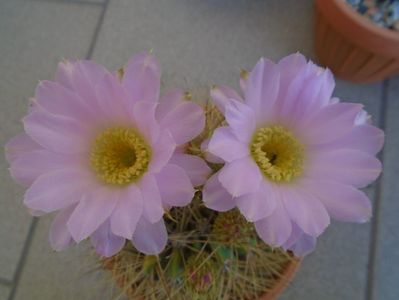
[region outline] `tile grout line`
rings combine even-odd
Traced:
[[[25,263],[30,246],[32,242],[35,230],[37,226],[38,220],[38,218],[34,217],[30,224],[29,229],[26,240],[25,240],[20,258],[12,281],[12,288],[8,298],[9,300],[13,300],[15,296],[16,291]]]
[[[24,243],[21,255],[12,281],[7,284],[12,286],[11,291],[9,295],[8,300],[12,300],[14,299],[19,282],[27,257],[33,238],[36,227],[38,222],[38,218],[34,217],[30,225],[28,232],[27,237]],[[90,59],[92,57],[98,38],[104,19],[108,6],[110,0],[106,0],[102,3],[98,3],[102,8],[101,13],[96,25],[87,54],[86,55],[86,59]],[[74,4],[78,3],[79,4],[96,4],[91,2],[85,1],[87,2],[79,1],[73,1]]]
[[[374,218],[372,220],[372,225],[370,235],[369,253],[368,262],[368,270],[366,282],[366,291],[365,300],[372,300],[373,298],[375,276],[375,265],[377,257],[377,242],[378,236],[380,215],[381,211],[382,191],[382,184],[384,175],[382,172],[377,182],[375,188],[373,211]],[[388,106],[388,100],[389,80],[385,80],[382,85],[381,101],[380,108],[380,114],[379,118],[378,123],[379,128],[385,132],[386,128],[386,118]],[[382,164],[384,163],[384,155],[385,149],[379,153],[379,158]]]
[[[102,4],[102,10],[98,21],[92,38],[88,51],[86,55],[86,59],[88,59],[92,58],[95,46],[96,46],[99,34],[101,30],[102,25],[104,20],[106,11],[107,11],[109,2],[111,0],[105,0]]]
[[[104,0],[101,2],[97,2],[81,0],[58,0],[61,2],[76,4],[92,5],[97,6],[104,6],[105,2],[105,0]]]
[[[85,5],[100,6],[104,6],[104,2],[96,2],[81,0],[58,0],[54,1],[50,0],[35,0],[39,2],[57,3],[72,4]]]

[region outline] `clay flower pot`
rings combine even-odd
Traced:
[[[259,300],[275,300],[284,290],[293,279],[295,275],[299,268],[302,261],[301,259],[294,259],[287,265],[285,270],[283,274],[279,280],[277,281],[272,289],[261,297],[260,298]]]
[[[315,44],[316,56],[321,64],[331,69],[335,75],[344,79],[356,82],[371,82],[378,81],[399,73],[399,33],[386,28],[379,27],[365,17],[361,15],[351,7],[343,0],[315,0]]]

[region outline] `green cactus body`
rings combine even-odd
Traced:
[[[258,239],[252,223],[246,221],[237,210],[221,213],[207,209],[202,202],[201,186],[198,189],[193,200],[189,206],[181,208],[173,208],[164,215],[169,235],[169,242],[165,250],[158,256],[146,256],[136,251],[128,242],[122,251],[113,257],[103,260],[103,266],[110,271],[123,293],[127,294],[130,299],[157,300],[192,300],[235,299],[244,300],[255,299],[272,288],[287,266],[293,259],[292,255],[280,249],[273,249]],[[215,108],[208,108],[206,130],[201,136],[188,145],[187,152],[202,156],[200,145],[203,140],[211,135],[214,129],[223,124],[224,120]],[[215,173],[219,169],[220,165],[213,164],[211,167]]]

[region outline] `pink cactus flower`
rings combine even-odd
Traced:
[[[58,211],[50,231],[50,243],[55,250],[62,250],[74,242],[78,243],[89,237],[97,252],[104,256],[114,255],[123,247],[126,239],[130,240],[138,250],[146,254],[157,254],[163,250],[167,242],[167,232],[163,219],[164,207],[184,206],[191,202],[194,192],[193,186],[203,184],[210,171],[205,162],[196,157],[176,151],[177,147],[188,142],[203,130],[205,120],[202,108],[192,102],[186,101],[183,91],[175,90],[160,98],[160,70],[157,60],[149,53],[142,53],[131,58],[124,70],[122,79],[117,73],[112,73],[91,61],[65,61],[60,63],[54,81],[43,81],[38,85],[28,115],[22,119],[25,131],[11,140],[6,146],[6,153],[13,179],[28,188],[23,201],[35,216]]]
[[[367,115],[360,104],[344,103],[335,98],[331,98],[335,83],[331,72],[308,62],[301,54],[294,54],[284,58],[276,64],[264,58],[260,59],[252,71],[241,79],[242,97],[229,87],[223,86],[216,87],[211,90],[213,101],[225,116],[228,126],[216,129],[207,146],[207,152],[223,160],[225,164],[221,170],[211,177],[204,188],[203,197],[207,207],[219,211],[227,211],[236,206],[248,220],[254,223],[259,237],[270,245],[293,250],[299,257],[313,250],[317,238],[330,223],[330,218],[342,221],[365,222],[371,217],[371,204],[368,198],[359,188],[365,187],[377,178],[381,171],[381,165],[375,154],[383,147],[384,135],[381,130],[369,124]]]

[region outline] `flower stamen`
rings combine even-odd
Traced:
[[[117,185],[125,185],[137,180],[147,171],[151,156],[151,152],[149,147],[145,141],[135,129],[126,127],[113,127],[105,130],[97,136],[93,144],[90,155],[90,161],[91,165],[98,177],[107,183]]]
[[[250,147],[250,152],[252,157],[262,172],[265,177],[275,182],[290,182],[301,174],[303,170],[304,152],[304,147],[295,137],[292,133],[281,126],[277,125],[274,125],[260,128],[254,134]]]

